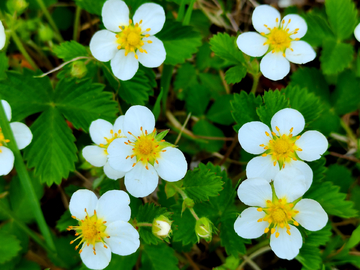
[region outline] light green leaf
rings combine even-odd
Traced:
[[[5,231],[0,230],[0,243],[2,243],[0,246],[0,264],[4,263],[10,260],[16,256],[20,251],[21,250],[20,241],[13,235],[3,232]]]
[[[334,37],[334,35],[330,28],[330,27],[326,19],[321,16],[321,14],[317,14],[315,10],[312,10],[302,16],[305,20],[307,23],[308,29],[305,35],[302,39],[303,40],[309,43],[310,45],[315,46],[321,46],[323,43],[324,39],[326,39],[330,37]]]
[[[233,67],[232,67],[226,71],[225,75],[225,79],[228,84],[233,84],[238,83],[246,76],[247,72],[247,68],[242,65],[237,65]]]
[[[243,64],[245,60],[243,54],[239,49],[236,44],[236,37],[232,36],[230,36],[226,33],[217,33],[219,34],[213,36],[210,40],[211,49],[215,54],[216,55],[234,64]]]
[[[64,61],[68,61],[80,56],[89,56],[89,54],[87,50],[84,46],[73,40],[72,41],[68,41],[64,42],[57,46],[55,46],[53,50],[57,57],[63,59]]]
[[[212,105],[207,113],[207,118],[213,122],[220,124],[227,125],[231,125],[234,121],[231,112],[231,106],[230,106],[232,99],[233,101],[233,96],[231,95],[225,95],[215,100],[215,101]]]
[[[176,258],[174,250],[165,244],[160,244],[156,246],[152,245],[144,245],[144,247],[141,259],[142,266],[141,269],[144,270],[178,270],[178,259]]]
[[[222,130],[208,122],[208,121],[204,119],[200,119],[193,127],[193,133],[196,135],[210,137],[224,137]],[[220,140],[202,139],[202,141],[197,141],[198,145],[199,144],[200,148],[210,153],[219,151],[222,147],[224,143],[224,141]]]

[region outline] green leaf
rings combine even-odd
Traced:
[[[76,4],[76,5],[92,14],[101,15],[102,7],[106,0],[75,0]]]
[[[38,119],[32,124],[31,129],[33,136],[33,141],[25,150],[25,158],[28,162],[28,166],[31,168],[35,168],[35,175],[38,175],[42,183],[46,182],[49,186],[54,183],[59,184],[61,183],[62,178],[67,178],[69,174],[69,171],[75,171],[75,166],[74,164],[77,159],[76,153],[77,149],[74,143],[75,138],[63,118],[57,110],[53,108],[50,108],[42,113]]]
[[[350,170],[344,166],[337,164],[333,164],[329,166],[327,171],[326,178],[327,181],[331,181],[334,185],[337,185],[341,187],[340,191],[343,193],[348,193],[348,191],[350,187],[354,182],[355,181]]]
[[[182,213],[181,212],[181,207],[175,207],[171,210],[174,210],[174,213],[172,217],[173,221],[174,221],[172,225],[173,229],[173,234],[172,241],[177,242],[181,242],[183,246],[190,244],[193,244],[197,242],[197,237],[195,231],[195,227],[196,221],[194,217],[192,215],[189,210],[187,210]]]
[[[0,264],[2,264],[12,259],[13,258],[19,253],[21,249],[20,242],[15,236],[4,232],[5,231],[0,230],[0,243],[2,243],[0,246]]]
[[[84,46],[73,40],[72,41],[68,41],[64,42],[57,46],[55,46],[53,50],[57,57],[63,59],[64,61],[68,61],[80,56],[89,56],[89,54],[87,50]]]
[[[8,61],[8,59],[5,52],[0,52],[0,80],[3,80],[7,78],[5,71],[7,71],[9,66]]]
[[[323,107],[324,109],[319,118],[310,124],[308,127],[309,130],[317,130],[324,134],[325,136],[329,136],[331,132],[338,132],[340,128],[340,117],[335,113],[334,109],[330,107],[331,106],[327,103],[323,103]]]
[[[16,265],[16,270],[41,270],[41,269],[40,265],[32,261],[26,260],[27,259],[22,259],[19,264]]]
[[[360,226],[359,226],[352,232],[351,236],[346,245],[346,248],[350,249],[357,246],[359,244],[360,240]]]
[[[246,249],[245,244],[247,240],[246,240],[242,238],[235,232],[234,228],[234,224],[237,218],[235,214],[230,217],[221,220],[220,234],[221,244],[225,249],[228,255],[232,255],[238,258],[239,254],[246,254]]]
[[[141,259],[142,266],[141,269],[144,270],[178,270],[178,259],[176,258],[174,250],[165,244],[160,244],[156,246],[150,245],[144,245],[144,247]]]
[[[62,215],[58,221],[57,220],[56,228],[61,232],[62,232],[66,231],[69,226],[73,226],[77,221],[72,218],[69,210],[66,210]]]
[[[217,33],[219,34],[213,36],[210,40],[211,49],[215,54],[223,59],[227,60],[231,63],[238,65],[238,64],[242,65],[245,62],[243,54],[239,49],[236,44],[236,37],[232,36],[230,36],[226,33]]]
[[[156,135],[155,139],[158,141],[160,141],[168,134],[169,130],[165,130],[161,132]]]
[[[238,83],[246,76],[247,72],[247,68],[242,65],[237,65],[233,67],[232,67],[226,71],[225,75],[225,79],[228,84],[233,84]]]
[[[175,78],[174,85],[174,89],[175,89],[177,93],[177,97],[181,100],[182,100],[187,96],[186,94],[188,90],[191,85],[197,84],[197,76],[195,67],[189,63],[185,63],[177,70],[177,74]]]
[[[321,64],[321,68],[324,74],[330,75],[339,73],[349,66],[352,60],[354,52],[354,48],[351,44],[343,43],[339,43],[335,40],[331,39],[326,39],[323,45],[323,49],[322,53],[320,57]]]
[[[210,100],[210,94],[207,87],[203,85],[192,85],[188,90],[191,94],[185,96],[186,106],[187,111],[193,113],[191,114],[197,116],[201,116],[204,114],[208,104]]]
[[[157,98],[154,106],[152,111],[154,115],[155,119],[156,120],[157,120],[160,114],[161,110],[161,102],[163,94],[163,89],[162,87],[160,93]]]
[[[215,101],[212,105],[207,113],[207,118],[213,122],[220,124],[227,125],[231,125],[234,121],[231,112],[231,107],[230,105],[233,98],[233,96],[231,95],[225,95],[215,100]]]
[[[193,133],[196,135],[210,137],[224,137],[222,130],[213,125],[206,120],[204,119],[200,119],[193,127]],[[202,142],[198,141],[197,143],[199,144],[200,148],[210,153],[219,151],[222,147],[224,143],[224,141],[220,140],[202,139]]]
[[[326,39],[330,37],[334,37],[334,35],[330,28],[330,27],[326,19],[324,18],[319,14],[317,14],[315,10],[311,10],[311,11],[307,13],[302,15],[302,16],[305,20],[307,23],[308,29],[305,35],[302,39],[303,40],[309,43],[310,45],[315,46],[321,46],[323,43],[324,39]]]
[[[199,73],[199,77],[201,84],[207,87],[209,92],[211,93],[211,98],[215,99],[215,100],[219,98],[221,96],[227,93],[226,92],[226,91],[223,84],[219,74],[205,73]]]
[[[184,26],[179,22],[168,19],[165,23],[163,28],[160,33],[157,34],[157,37],[163,42],[166,52],[166,58],[164,64],[176,65],[179,64],[184,63],[186,59],[191,58],[193,54],[197,52],[197,48],[202,44],[201,40],[201,36],[199,32],[195,31],[192,26]]]
[[[353,33],[355,27],[357,23],[357,10],[353,1],[351,0],[344,0],[340,1],[336,0],[326,0],[325,3],[326,12],[331,26],[333,31],[340,41],[349,38]]]
[[[111,260],[109,264],[106,268],[106,270],[120,270],[118,269],[125,270],[130,270],[134,269],[136,263],[139,256],[139,252],[135,252],[135,253],[126,256],[122,256],[112,253],[112,255]]]

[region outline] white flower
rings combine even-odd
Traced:
[[[14,154],[10,149],[6,147],[7,143],[11,141],[5,138],[0,127],[0,175],[7,175],[12,169],[14,165]],[[13,122],[9,124],[12,131],[17,145],[20,150],[24,148],[29,145],[32,139],[32,134],[29,128],[25,124],[18,122]],[[1,100],[4,109],[9,122],[11,119],[11,108],[8,102],[4,100]]]
[[[359,23],[354,30],[354,35],[356,39],[360,42],[360,23]]]
[[[109,165],[108,160],[108,154],[107,149],[110,144],[114,139],[119,138],[125,138],[126,136],[122,132],[123,128],[124,116],[118,117],[113,125],[107,121],[100,119],[93,121],[90,126],[89,130],[90,136],[92,140],[96,145],[87,146],[83,149],[82,153],[85,159],[92,165],[98,167],[103,167],[105,175],[109,178],[115,180],[124,176],[125,172],[115,170]]]
[[[154,191],[158,184],[158,176],[167,181],[173,182],[181,179],[185,176],[187,169],[187,163],[183,154],[181,151],[163,140],[156,137],[155,120],[153,113],[147,108],[143,106],[131,106],[125,114],[124,123],[124,133],[128,138],[115,139],[108,147],[109,159],[109,164],[113,169],[126,172],[125,177],[125,185],[129,193],[136,197],[143,197],[147,196]]]
[[[4,27],[1,21],[0,22],[0,51],[5,45],[6,38],[5,31]]]
[[[169,237],[172,231],[171,228],[172,221],[169,220],[166,216],[162,215],[160,215],[160,216],[154,219],[152,225],[152,231],[155,236],[161,239],[165,239]]]
[[[138,231],[128,222],[131,215],[131,211],[129,206],[130,200],[129,196],[124,191],[116,190],[109,191],[105,193],[98,199],[94,193],[88,190],[78,190],[71,196],[69,207],[70,212],[73,218],[78,220],[79,226],[71,226],[67,229],[76,231],[77,238],[69,243],[71,244],[79,239],[80,241],[74,249],[78,249],[82,243],[82,245],[79,251],[81,259],[86,266],[91,269],[103,269],[108,265],[111,259],[111,252],[124,256],[134,253],[140,247],[139,235]]]
[[[247,205],[252,206],[244,210],[235,222],[234,229],[239,236],[248,239],[259,238],[262,234],[270,232],[270,244],[271,248],[279,258],[291,260],[298,254],[302,244],[302,238],[299,230],[295,227],[300,225],[306,229],[312,231],[316,231],[322,229],[326,224],[328,220],[328,216],[319,203],[311,199],[300,199],[308,189],[303,176],[300,171],[294,168],[286,168],[277,174],[273,183],[274,191],[273,194],[271,185],[266,179],[258,178],[248,179],[242,182],[238,189],[238,195],[240,200]]]
[[[304,128],[305,124],[305,120],[301,113],[294,109],[287,108],[279,111],[271,118],[271,132],[268,126],[261,122],[255,121],[244,124],[240,129],[238,133],[238,139],[243,149],[247,152],[252,154],[261,155],[250,160],[246,168],[247,178],[254,178],[259,177],[267,179],[270,182],[281,169],[287,167],[294,167],[299,169],[305,176],[308,189],[312,182],[313,173],[310,167],[306,163],[300,160],[311,161],[318,160],[328,147],[328,142],[325,136],[317,131],[306,131],[301,136],[297,136]]]
[[[284,78],[290,71],[290,65],[289,61],[298,64],[302,64],[311,61],[315,58],[316,54],[310,45],[303,41],[298,40],[305,35],[307,30],[307,25],[304,19],[295,14],[286,15],[282,20],[279,12],[274,8],[268,5],[261,5],[255,8],[252,17],[253,28],[261,34],[254,32],[249,32],[241,34],[237,39],[237,45],[242,52],[253,57],[259,57],[265,55],[260,63],[260,69],[264,76],[272,80],[279,80]]]
[[[129,19],[129,10],[125,2],[118,0],[109,0],[104,3],[102,10],[102,16],[104,25],[107,30],[101,30],[95,33],[90,42],[90,50],[94,57],[100,61],[105,62],[111,60],[110,64],[113,72],[116,77],[122,80],[129,80],[134,76],[139,66],[139,62],[144,66],[149,68],[158,67],[163,63],[166,57],[166,52],[163,43],[157,38],[154,35],[162,29],[165,21],[165,14],[164,10],[160,5],[152,3],[145,3],[138,8],[133,16],[133,20]]]

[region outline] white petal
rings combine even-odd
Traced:
[[[92,54],[97,60],[104,62],[106,62],[114,58],[118,50],[117,48],[118,44],[117,45],[115,34],[107,30],[100,30],[95,33],[92,38],[91,38],[89,47]]]
[[[356,27],[354,31],[354,35],[356,39],[360,42],[360,22]]]
[[[131,254],[135,252],[140,246],[139,235],[138,231],[130,224],[126,222],[122,221],[115,221],[117,222],[110,223],[106,229],[106,233],[111,237],[104,240],[110,247],[112,252],[119,255],[126,256]]]
[[[142,47],[142,49],[146,50],[147,53],[138,51],[137,52],[139,62],[144,66],[150,68],[159,67],[165,60],[166,56],[166,52],[162,41],[157,38],[153,36],[143,39],[144,43],[145,43]],[[153,43],[148,43],[147,41],[151,41]]]
[[[297,38],[301,38],[306,34],[307,30],[307,25],[305,20],[300,16],[296,14],[288,14],[290,15],[286,15],[282,20],[284,26],[286,26],[287,27],[283,30],[289,29],[288,33],[295,32],[295,29],[297,33],[289,36],[293,39]]]
[[[268,52],[262,59],[260,63],[260,70],[265,77],[271,80],[275,81],[283,79],[289,72],[290,70],[290,64],[288,60],[283,56],[281,52],[276,53]]]
[[[291,163],[286,163],[285,169],[286,168],[296,168],[300,170],[304,176],[304,179],[306,187],[306,191],[309,189],[312,183],[313,179],[313,172],[309,165],[302,161],[298,160],[296,161],[291,161]]]
[[[263,144],[266,146],[271,138],[272,137],[266,136],[266,131],[269,135],[271,133],[269,127],[263,123],[258,121],[253,121],[245,124],[239,129],[238,135],[238,139],[241,146],[246,152],[253,154],[259,154],[265,152],[264,146],[259,146]]]
[[[130,132],[135,136],[140,136],[142,133],[140,128],[142,127],[143,132],[147,131],[149,134],[153,132],[155,125],[155,118],[153,114],[147,107],[139,105],[135,105],[130,107],[125,114],[124,127],[125,132],[126,130],[126,136],[128,136],[131,141],[132,137],[132,136],[127,133]]]
[[[102,10],[102,20],[104,25],[107,29],[112,31],[115,32],[120,32],[120,30],[119,26],[127,26],[129,23],[129,10],[127,6],[124,1],[118,0],[109,0],[104,3]]]
[[[104,172],[107,177],[113,180],[116,180],[123,177],[126,173],[127,172],[119,171],[114,169],[110,166],[109,162],[106,162],[103,169],[104,169]]]
[[[274,179],[275,175],[279,172],[280,169],[278,163],[274,166],[274,162],[271,157],[270,155],[264,157],[260,156],[254,158],[249,161],[246,167],[246,174],[248,178],[257,178],[257,177],[266,179],[269,182]]]
[[[277,27],[280,22],[281,17],[279,11],[274,8],[268,5],[261,5],[257,7],[256,7],[252,15],[252,21],[253,25],[257,32],[261,33],[262,32],[266,34],[267,34],[271,31],[268,28],[272,29],[273,27]]]
[[[276,233],[270,235],[270,246],[271,248],[278,257],[282,259],[292,260],[293,259],[297,256],[302,245],[302,238],[300,233],[298,229],[291,225],[290,226],[290,231],[291,235],[286,234],[286,228],[279,228],[278,230],[280,234],[276,239],[275,234]]]
[[[297,221],[306,229],[312,231],[316,231],[322,229],[326,224],[328,220],[328,216],[322,207],[317,201],[310,199],[302,199],[295,205],[294,210],[296,210],[300,212],[293,218]]]
[[[235,222],[234,227],[235,232],[241,237],[247,239],[252,239],[260,237],[264,232],[265,228],[267,228],[269,224],[268,222],[257,222],[260,218],[264,218],[266,214],[262,211],[260,212],[254,207],[249,207],[242,212]]]
[[[241,183],[238,189],[237,193],[240,200],[247,205],[252,206],[262,207],[266,207],[266,201],[268,200],[272,200],[272,192],[271,187],[268,181],[262,178],[249,178]]]
[[[94,192],[88,190],[82,189],[75,192],[74,192],[70,200],[69,207],[70,212],[72,216],[74,216],[79,220],[84,219],[86,215],[85,209],[86,209],[89,215],[92,216],[96,207],[98,200],[98,199],[94,193]]]
[[[3,107],[5,111],[6,116],[7,116],[8,121],[12,120],[11,119],[11,115],[12,116],[10,104],[5,100],[1,100]],[[1,20],[0,22],[1,24]]]
[[[148,171],[145,167],[141,162],[138,162],[132,170],[128,172],[125,176],[125,185],[128,191],[132,196],[137,197],[145,197],[152,193],[156,188],[158,184],[158,175],[153,166],[149,164],[148,167]]]
[[[291,44],[290,48],[287,48],[285,52],[286,58],[291,62],[298,64],[304,64],[311,61],[315,59],[316,55],[316,53],[314,50],[307,42],[303,41],[292,41]]]
[[[90,136],[93,142],[98,145],[103,144],[107,144],[107,142],[105,138],[112,138],[112,136],[110,132],[113,128],[113,125],[107,121],[102,119],[98,119],[94,121],[90,124],[89,130]]]
[[[147,34],[154,35],[160,31],[162,29],[165,22],[165,14],[164,10],[160,5],[152,3],[146,3],[142,5],[136,10],[136,11],[133,17],[134,24],[136,23],[140,23],[140,19],[142,22],[140,25],[141,29],[144,31],[149,28],[151,29],[145,33]]]
[[[5,46],[6,36],[4,27],[1,21],[0,22],[0,50]]]
[[[279,128],[281,136],[282,135],[284,134],[289,135],[290,133],[290,129],[294,129],[292,131],[293,136],[295,136],[301,132],[304,128],[305,124],[305,120],[302,114],[298,111],[294,109],[289,108],[285,108],[275,113],[271,120],[271,127],[274,132],[278,135],[279,135],[279,133],[276,128],[277,127]]]
[[[134,52],[130,52],[126,57],[125,54],[125,50],[123,49],[118,51],[110,63],[112,71],[116,77],[123,81],[131,79],[136,73],[139,67],[139,63],[135,56]]]
[[[32,140],[33,136],[30,129],[24,124],[19,122],[12,122],[14,123],[10,123],[11,130],[12,130],[16,143],[19,149],[20,150],[24,148],[29,145]]]
[[[130,218],[131,214],[130,205],[130,199],[129,195],[125,192],[121,190],[110,190],[103,194],[99,199],[97,205],[97,209],[96,207],[98,217],[109,223],[121,220],[127,222]]]
[[[105,248],[103,243],[99,242],[95,244],[96,255],[94,254],[93,249],[93,245],[91,245],[87,246],[84,242],[82,249],[82,253],[81,251],[80,256],[83,262],[86,266],[87,267],[91,269],[103,269],[108,266],[109,263],[111,259],[111,252],[110,248]]]
[[[275,177],[274,182],[275,193],[280,200],[285,198],[288,202],[292,202],[301,197],[306,192],[307,188],[305,178],[301,171],[296,168],[288,168],[286,167],[279,172]]]
[[[104,148],[98,147],[100,146],[90,145],[92,146],[87,146],[82,150],[82,154],[86,161],[90,163],[92,165],[96,167],[101,167],[105,165],[107,161],[107,155]]]
[[[127,172],[132,169],[132,165],[136,162],[136,157],[131,158],[130,156],[133,154],[132,148],[134,148],[130,145],[124,143],[128,140],[124,138],[119,138],[111,142],[107,149],[108,153],[108,161],[111,167],[115,170],[121,171],[123,172]]]
[[[317,131],[307,131],[296,141],[296,145],[301,148],[302,151],[296,151],[297,155],[302,159],[308,161],[313,161],[321,158],[321,155],[327,150],[328,146],[328,142],[325,136],[321,133]]]
[[[167,147],[163,149],[167,152],[162,152],[160,157],[158,160],[159,164],[155,163],[154,165],[155,169],[160,177],[165,180],[170,182],[174,182],[179,180],[183,178],[187,171],[188,166],[185,158],[183,153],[178,149],[174,147]]]
[[[14,156],[12,151],[6,147],[2,146],[0,146],[0,175],[7,175],[12,169],[14,165]]]
[[[125,117],[126,116],[123,115],[119,116],[116,120],[114,124],[114,132],[119,133],[119,129],[121,132],[121,136],[127,136],[124,133],[124,121]]]
[[[240,34],[237,39],[237,45],[240,50],[244,53],[250,56],[255,57],[259,57],[263,55],[267,52],[269,46],[268,44],[264,45],[264,44],[267,40],[268,39],[255,32],[245,32],[247,33]]]

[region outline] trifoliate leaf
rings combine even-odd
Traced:
[[[74,225],[78,222],[72,218],[69,210],[66,210],[62,215],[58,221],[57,220],[56,228],[61,232],[66,231],[66,229],[70,226]]]
[[[198,116],[202,116],[204,114],[208,104],[210,100],[210,94],[207,87],[202,85],[196,84],[198,85],[192,85],[187,91],[187,95],[185,96],[186,106],[187,112],[192,113],[192,115]]]
[[[200,119],[193,127],[193,133],[196,135],[210,137],[220,137],[218,138],[224,137],[222,130],[210,123],[206,120],[204,119]],[[199,143],[200,148],[210,153],[219,151],[222,147],[224,143],[225,142],[221,140],[217,140],[207,139],[205,138],[200,141],[197,141],[198,145]]]
[[[245,66],[241,65],[237,65],[233,67],[232,67],[226,71],[225,75],[225,79],[228,84],[233,84],[238,83],[245,77],[247,73],[247,69]]]
[[[163,28],[160,33],[157,34],[157,36],[163,43],[166,51],[166,55],[165,64],[175,65],[177,64],[184,63],[186,59],[191,58],[193,54],[197,52],[197,48],[202,44],[201,40],[201,36],[199,32],[195,31],[192,26],[184,26],[179,22],[171,20],[166,20]]]
[[[227,218],[221,220],[220,233],[221,245],[226,248],[225,249],[228,255],[232,255],[236,257],[240,254],[244,254],[246,253],[246,249],[245,244],[249,241],[242,238],[235,232],[234,228],[234,224],[237,218],[235,214],[231,216],[233,217],[225,217]]]
[[[217,33],[219,34],[213,36],[210,40],[209,42],[211,46],[211,50],[218,56],[234,64],[238,64],[242,65],[245,62],[243,54],[239,49],[236,44],[236,39],[234,36],[230,36],[226,33]]]
[[[64,61],[68,61],[80,56],[88,56],[89,54],[87,50],[84,46],[73,40],[72,41],[68,41],[64,42],[57,46],[55,46],[53,50],[57,57],[63,59]]]
[[[178,260],[175,255],[175,251],[171,248],[165,244],[160,244],[155,246],[153,245],[144,245],[144,249],[142,250],[142,254],[141,261],[142,265],[141,270],[178,270]]]
[[[92,14],[101,15],[102,7],[106,0],[75,0],[76,4],[76,5]]]
[[[316,13],[316,11],[312,10],[307,13],[302,15],[302,16],[305,20],[307,23],[308,29],[305,35],[302,39],[303,40],[309,43],[310,45],[315,46],[321,46],[323,43],[324,39],[326,39],[330,37],[334,37],[334,35],[330,28],[330,27],[326,19],[321,16],[321,15]]]
[[[231,95],[225,95],[215,100],[215,101],[212,105],[207,113],[207,118],[213,122],[220,124],[227,125],[231,125],[234,121],[234,120],[231,113],[231,106],[230,106],[232,99],[233,101],[233,96]]]
[[[20,241],[13,235],[3,232],[5,231],[0,230],[0,243],[2,243],[0,246],[0,264],[4,263],[10,260],[16,256],[19,252],[21,250]]]

